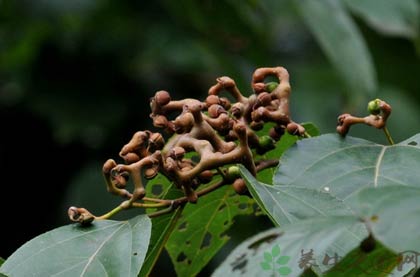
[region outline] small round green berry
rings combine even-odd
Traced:
[[[259,145],[262,149],[269,150],[274,149],[275,147],[275,140],[271,137],[267,135],[266,135],[259,137]]]
[[[234,180],[240,177],[240,170],[238,166],[230,166],[227,170],[226,174],[228,179],[233,180]]]
[[[374,115],[378,115],[380,112],[380,107],[381,101],[380,99],[376,99],[371,101],[368,103],[368,108],[367,108],[369,113]]]
[[[270,82],[268,83],[267,83],[265,87],[266,87],[266,91],[270,92],[270,93],[275,89],[277,88],[278,84],[277,82]]]

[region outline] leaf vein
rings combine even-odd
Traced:
[[[86,273],[87,269],[93,260],[94,258],[97,254],[103,247],[113,236],[116,233],[122,228],[125,227],[126,224],[123,224],[113,232],[101,243],[96,251],[92,254],[87,263],[80,276],[82,276]]]
[[[299,177],[303,175],[307,172],[314,166],[318,164],[320,162],[328,157],[347,150],[355,148],[374,147],[378,147],[378,145],[368,145],[362,144],[364,145],[355,145],[347,147],[340,148],[334,151],[330,152],[329,152],[323,156],[322,156],[317,159],[312,163],[302,170],[301,174],[296,176],[289,184],[291,184],[295,182]]]
[[[378,182],[379,170],[386,148],[387,147],[383,147],[379,155],[375,166],[374,183],[374,187],[376,187],[378,186]]]
[[[69,271],[74,268],[75,268],[81,264],[82,264],[86,261],[84,260],[80,262],[75,264],[74,266],[67,268],[64,270],[63,270],[51,275],[52,276],[58,276],[58,275],[67,271]]]
[[[308,202],[292,194],[285,191],[282,191],[282,192],[291,197],[295,199],[300,202],[316,211],[320,214],[324,216],[326,215],[323,211],[317,208]],[[314,190],[313,190],[314,192],[316,191]]]
[[[344,173],[344,174],[339,175],[327,182],[322,184],[319,188],[320,189],[321,189],[327,185],[328,185],[341,178],[354,173],[357,172],[363,171],[369,169],[373,169],[374,167],[375,166],[371,166],[367,167],[361,167],[356,170],[349,171]]]
[[[292,220],[289,215],[288,215],[284,209],[277,200],[277,199],[273,197],[272,193],[270,193],[270,192],[267,187],[269,187],[268,186],[259,182],[258,183],[259,185],[263,187],[263,188],[277,205],[283,213],[289,222],[292,222]],[[274,209],[273,209],[270,211],[274,212]],[[280,222],[277,223],[280,225]],[[263,200],[264,206],[265,204]],[[273,207],[274,208],[274,204]]]
[[[43,252],[48,250],[48,249],[56,247],[56,246],[66,242],[75,239],[79,239],[77,238],[82,237],[88,234],[94,233],[100,231],[113,227],[116,225],[121,224],[120,222],[116,222],[115,224],[110,225],[95,229],[91,231],[85,232],[79,235],[75,236],[69,238],[55,243],[50,246],[43,248],[29,256],[25,259],[21,261],[21,262],[17,264],[12,268],[11,267],[10,272],[12,272],[16,269],[19,268],[20,265],[25,263],[26,261],[31,259],[33,257]]]

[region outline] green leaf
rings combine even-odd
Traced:
[[[279,159],[284,152],[293,145],[299,140],[298,136],[292,135],[287,132],[285,132],[277,143],[275,148],[264,155],[264,159]],[[259,180],[265,183],[271,184],[272,178],[274,174],[274,168],[269,168],[262,171],[257,174]],[[318,127],[314,124],[310,122],[300,123],[305,129],[308,134],[313,137],[320,134]]]
[[[288,267],[281,267],[276,271],[281,275],[287,275],[291,273],[292,272],[290,268]]]
[[[314,268],[310,268],[306,270],[299,276],[302,277],[316,277],[320,276],[320,274],[316,274],[313,269]]]
[[[275,224],[282,225],[292,224],[316,216],[349,215],[364,219],[370,227],[375,238],[395,252],[401,252],[411,250],[420,251],[420,238],[416,230],[420,229],[420,205],[419,201],[420,177],[418,170],[420,163],[420,149],[418,145],[420,134],[393,146],[385,146],[364,140],[350,137],[342,138],[334,133],[314,138],[299,141],[282,156],[281,163],[274,177],[273,185],[266,185],[259,182],[241,166],[241,171],[254,198]],[[329,255],[336,254],[343,256],[356,247],[367,235],[365,228],[358,226],[347,230],[326,249]],[[327,268],[321,266],[322,271]]]
[[[367,253],[363,251],[358,247],[353,250],[344,257],[336,257],[338,258],[327,256],[324,257],[323,263],[328,263],[333,267],[324,275],[325,277],[344,276],[358,276],[362,277],[367,276],[396,276],[390,274],[396,266],[400,263],[400,259],[398,255],[381,244],[380,242],[376,241],[376,248],[372,251]]]
[[[269,252],[265,252],[264,255],[264,260],[267,262],[272,262],[273,258],[273,257]]]
[[[260,264],[261,268],[265,270],[269,270],[272,269],[271,263],[265,262],[261,262]]]
[[[348,136],[344,139],[336,134],[329,134],[300,141],[282,156],[282,163],[274,178],[274,186],[284,186],[303,187],[321,192],[326,192],[346,202],[352,198],[359,189],[366,187],[378,187],[388,185],[400,185],[420,187],[420,171],[416,170],[420,167],[420,148],[415,144],[418,139],[418,135],[394,146],[379,145],[369,141]]]
[[[195,276],[227,242],[229,238],[225,232],[232,226],[234,217],[238,215],[250,214],[253,212],[252,203],[255,203],[249,197],[236,195],[231,186],[225,186],[213,192],[212,193],[200,198],[197,204],[189,204],[185,207],[182,215],[166,246],[178,276]]]
[[[352,12],[358,15],[366,21],[366,23],[376,30],[384,34],[393,35],[410,38],[415,38],[418,34],[418,29],[420,10],[418,1],[414,0],[401,0],[397,1],[393,0],[381,0],[380,6],[376,0],[344,0],[344,2]]]
[[[4,259],[0,257],[0,270],[1,272],[1,268],[2,264],[6,261]],[[0,277],[7,277],[7,276],[1,273],[0,272]]]
[[[146,185],[146,194],[148,197],[164,199],[164,198],[173,197],[179,197],[183,196],[182,190],[178,189],[174,187],[172,182],[171,182],[163,175],[159,173],[160,174],[156,175],[153,179],[149,180],[148,181]],[[149,209],[148,208],[148,212],[151,212],[155,210]]]
[[[276,263],[280,265],[284,265],[288,263],[290,259],[290,257],[286,256],[283,256],[279,257],[276,261]]]
[[[152,228],[150,242],[146,257],[140,272],[139,276],[148,276],[152,270],[173,230],[182,212],[183,207],[178,207],[177,209],[168,214],[158,216],[151,219],[152,223]],[[149,180],[146,186],[146,190],[147,196],[155,198],[175,199],[184,195],[180,190],[174,187],[172,183],[161,174],[158,174],[154,179]],[[158,211],[156,209],[151,209],[151,208],[146,210],[148,214]]]
[[[299,140],[298,136],[292,135],[287,132],[284,133],[284,134],[276,144],[276,148],[266,154],[265,157],[270,159],[275,158],[280,158],[283,153],[289,148],[293,145],[295,144],[295,142]],[[307,133],[313,137],[318,136],[319,136],[320,132],[317,126],[314,124],[310,122],[304,122],[306,123],[301,123],[301,124],[305,129]]]
[[[344,215],[348,215],[352,214],[350,208],[341,200],[326,192],[303,187],[273,184],[275,185],[268,185],[258,182],[241,164],[240,169],[242,174],[253,197],[275,224],[280,225],[288,224],[294,222],[304,219],[317,216]],[[282,164],[281,167],[288,164]]]
[[[341,1],[329,0],[320,0],[316,1],[308,0],[294,0],[307,26],[311,31],[327,56],[339,73],[347,85],[353,98],[357,95],[363,96],[370,95],[377,90],[376,73],[371,56],[363,38],[354,22],[342,5]]]
[[[148,276],[152,270],[162,251],[182,212],[182,207],[176,208],[176,210],[169,214],[159,216],[152,219],[152,226],[150,242],[148,250],[142,267],[139,276]]]
[[[145,215],[140,215],[128,221],[114,221],[108,220],[96,221],[90,226],[82,227],[76,223],[58,228],[43,234],[26,243],[8,258],[1,268],[2,273],[12,276],[50,276],[54,275],[67,276],[137,276],[144,260],[149,242],[151,227],[150,219]]]
[[[417,134],[412,137],[405,140],[399,143],[398,144],[398,145],[415,146],[419,147],[420,145],[420,134]]]
[[[330,245],[345,232],[348,227],[361,224],[354,216],[333,216],[332,217],[316,218],[304,220],[281,228],[272,229],[261,233],[245,241],[235,248],[224,261],[215,271],[212,276],[214,277],[225,276],[258,276],[271,269],[271,268],[261,266],[264,259],[264,253],[270,252],[273,247],[277,244],[282,250],[282,255],[291,257],[287,264],[275,269],[284,268],[282,271],[286,273],[288,267],[292,276],[299,276],[304,270],[306,265],[313,264],[321,264],[324,255],[329,245]],[[304,260],[305,256],[310,259]],[[303,255],[311,253],[311,255]]]
[[[420,187],[413,187],[396,185],[376,188],[369,188],[362,190],[352,202],[353,210],[362,217],[366,219],[371,227],[375,238],[389,248],[399,253],[406,251],[415,251],[420,252],[420,233],[417,231],[420,230]]]
[[[258,182],[245,168],[241,166],[241,172],[246,182],[250,192],[261,208],[276,225],[282,226],[295,223],[305,219],[323,216],[355,216],[349,206],[339,199],[327,192],[323,191],[318,191],[314,189],[302,187],[284,186],[275,184],[273,185],[268,185]],[[344,255],[359,244],[360,242],[367,234],[366,230],[362,226],[358,226],[353,229],[347,230],[339,240],[329,245],[328,251],[338,253]]]
[[[280,250],[281,251],[279,246],[277,245],[275,245],[272,250],[271,252],[272,256],[272,257],[276,257],[280,254]]]
[[[314,123],[310,122],[305,122],[300,124],[305,128],[306,132],[307,133],[312,137],[319,136],[321,134],[319,128]]]
[[[295,144],[298,139],[297,136],[292,135],[286,132],[276,144],[276,148],[271,151],[270,151],[263,156],[264,159],[274,159],[278,160],[285,151],[293,145]],[[275,172],[275,168],[268,168],[266,169],[261,171],[257,173],[257,178],[263,182],[270,184],[273,176]]]

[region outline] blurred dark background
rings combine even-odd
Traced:
[[[393,105],[393,113],[388,126],[396,142],[419,132],[420,109],[419,15],[418,1],[385,1],[380,10],[368,4],[375,1],[320,1],[333,10],[321,9],[314,2],[285,0],[203,1],[181,0],[177,1],[43,0],[0,0],[0,116],[2,129],[0,139],[2,238],[0,245],[0,257],[6,258],[24,243],[37,235],[68,223],[66,211],[70,205],[83,206],[98,214],[109,211],[119,200],[107,194],[101,175],[102,163],[109,158],[118,159],[118,152],[135,131],[152,128],[149,116],[149,99],[158,90],[167,89],[175,100],[187,97],[205,99],[208,89],[219,76],[227,75],[234,79],[244,94],[249,94],[252,72],[258,67],[282,65],[289,70],[293,90],[291,101],[293,119],[299,122],[311,121],[319,127],[322,133],[335,132],[336,117],[345,111],[365,116],[367,101],[379,97]],[[355,127],[351,134],[386,144],[385,138],[381,132],[363,127]],[[270,224],[259,217],[253,224],[249,219],[238,219],[239,223],[268,228]],[[233,228],[233,244],[248,235]]]

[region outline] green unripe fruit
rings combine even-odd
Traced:
[[[270,82],[266,84],[266,91],[270,92],[270,93],[275,89],[277,88],[278,84],[277,82]]]
[[[267,135],[266,135],[259,137],[259,144],[262,149],[270,150],[275,148],[275,140],[271,137]]]
[[[381,101],[380,99],[376,99],[371,101],[368,103],[368,108],[367,108],[369,113],[374,115],[378,115],[380,112],[380,105]]]
[[[228,179],[233,180],[234,180],[240,177],[240,170],[238,166],[230,166],[227,170],[226,174]]]

